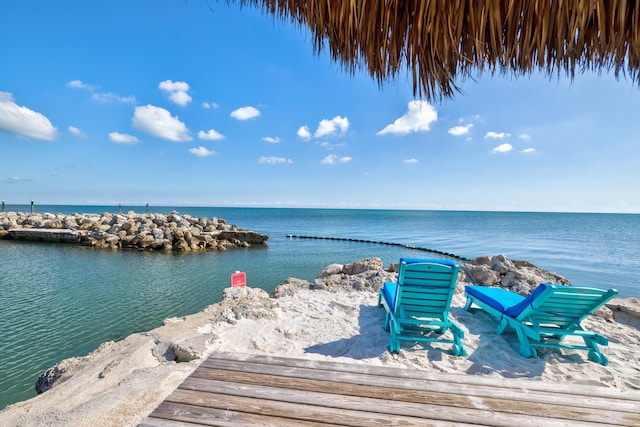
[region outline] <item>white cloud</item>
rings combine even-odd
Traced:
[[[30,182],[34,181],[30,178],[23,178],[18,176],[14,176],[7,179],[6,182],[10,184],[17,184],[23,182]]]
[[[273,143],[280,143],[281,141],[279,137],[263,137],[262,140],[266,142]]]
[[[320,121],[318,126],[314,134],[314,138],[321,138],[327,136],[335,136],[344,134],[349,128],[349,122],[347,117],[336,116],[330,120],[324,119]]]
[[[73,88],[82,89],[92,93],[92,98],[96,101],[102,103],[123,103],[134,104],[137,102],[135,97],[131,96],[123,97],[113,93],[97,92],[99,87],[94,85],[90,85],[83,82],[79,80],[74,80],[67,83],[68,86]]]
[[[502,153],[511,151],[513,148],[512,144],[504,143],[492,149],[492,152],[497,153]]]
[[[286,163],[290,164],[294,162],[290,159],[288,159],[281,157],[273,157],[261,156],[258,161],[261,164],[277,164]]]
[[[333,165],[337,164],[338,163],[346,163],[350,162],[353,158],[347,156],[341,157],[332,154],[325,157],[321,162],[322,164]]]
[[[137,99],[133,96],[123,97],[116,94],[110,93],[104,93],[98,92],[92,94],[92,98],[96,101],[102,103],[113,103],[111,102],[120,103],[135,104]]]
[[[418,160],[414,158],[410,158],[412,159],[406,159],[405,158],[404,163],[409,164],[413,164],[418,163]]]
[[[251,106],[245,106],[247,107],[242,107],[235,110],[229,115],[238,120],[246,120],[257,117],[261,114],[259,110]]]
[[[307,125],[300,127],[297,132],[298,137],[299,137],[305,140],[309,140],[311,137],[312,136]]]
[[[52,141],[57,137],[57,129],[51,123],[47,117],[40,113],[32,110],[26,107],[17,105],[14,101],[11,93],[0,91],[0,131],[3,131],[27,137],[41,140]]]
[[[437,112],[433,106],[427,102],[415,100],[408,103],[408,109],[404,115],[394,121],[394,123],[388,125],[383,129],[377,133],[377,135],[396,134],[404,134],[421,131],[429,131],[431,124],[437,120]]]
[[[202,131],[198,131],[198,138],[204,140],[220,140],[225,139],[225,136],[221,134],[214,129],[211,129],[206,132]]]
[[[459,136],[463,135],[468,134],[470,130],[474,125],[472,124],[468,124],[465,126],[457,126],[453,127],[448,130],[448,133],[455,136]]]
[[[190,87],[186,82],[174,82],[170,80],[166,80],[158,84],[159,88],[164,91],[169,92],[169,93],[178,91],[185,92],[189,91]]]
[[[510,133],[500,132],[499,133],[497,132],[490,131],[485,134],[484,138],[501,139],[510,137],[511,135]]]
[[[525,140],[529,140],[531,139],[531,135],[524,133],[523,134],[519,134],[518,137],[520,139]]]
[[[524,153],[530,154],[528,153],[534,153],[536,151],[535,148],[527,148],[522,151]]]
[[[119,133],[117,132],[112,132],[110,133],[109,134],[109,139],[113,142],[121,144],[134,144],[138,142],[138,138],[132,135]]]
[[[173,102],[181,106],[185,106],[192,101],[192,97],[187,93],[190,89],[189,85],[185,82],[174,82],[170,80],[166,80],[159,83],[158,87],[169,94],[169,99]]]
[[[80,80],[74,80],[67,83],[68,86],[75,88],[83,89],[87,90],[92,91],[96,89],[94,86],[86,84]]]
[[[178,91],[179,92],[174,92],[170,94],[170,100],[177,104],[182,106],[186,106],[188,103],[192,101],[192,97],[188,94],[186,92]]]
[[[321,147],[331,150],[335,150],[337,148],[344,147],[348,145],[344,142],[335,143],[331,143],[327,141],[320,141],[316,142],[316,144]]]
[[[68,131],[77,136],[82,137],[86,136],[87,135],[78,128],[73,126],[68,126]]]
[[[208,109],[212,108],[216,109],[220,106],[217,103],[213,102],[202,102],[202,106],[203,108]]]
[[[133,127],[154,136],[164,139],[177,142],[184,141],[188,141],[192,140],[186,125],[176,117],[171,116],[170,112],[163,108],[154,106],[150,105],[136,107],[132,121]]]
[[[200,147],[189,149],[189,152],[199,157],[206,157],[211,156],[216,154],[215,151],[209,150],[202,146],[198,146]]]
[[[320,121],[314,133],[312,134],[308,126],[306,125],[300,127],[297,132],[297,135],[304,140],[310,140],[312,136],[316,138],[331,137],[342,135],[347,131],[350,125],[349,121],[347,117],[335,116],[332,120],[324,119]]]

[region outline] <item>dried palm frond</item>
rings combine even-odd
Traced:
[[[260,7],[265,13],[310,28],[314,38],[314,49],[319,53],[328,45],[331,57],[352,72],[363,67],[380,83],[396,76],[406,68],[412,77],[414,94],[430,99],[454,96],[460,80],[485,72],[520,75],[539,70],[550,76],[564,72],[573,79],[575,72],[612,70],[617,78],[622,72],[638,84],[640,77],[640,5],[633,0],[380,0],[235,0],[241,4]]]

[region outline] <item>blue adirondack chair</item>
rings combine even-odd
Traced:
[[[378,305],[384,307],[386,311],[384,327],[390,334],[389,348],[391,352],[400,352],[400,340],[416,342],[440,342],[453,344],[452,353],[457,356],[465,356],[466,352],[460,340],[465,336],[463,330],[449,318],[449,309],[457,280],[459,268],[455,262],[447,260],[438,260],[411,258],[400,258],[397,282],[385,282],[379,293]],[[442,336],[449,329],[454,339],[446,339]]]
[[[468,311],[473,303],[501,321],[495,333],[502,334],[508,325],[515,329],[520,343],[520,354],[525,357],[537,357],[536,347],[560,348],[579,350],[588,350],[588,359],[606,366],[609,362],[597,345],[608,346],[608,339],[604,336],[583,328],[581,321],[619,293],[613,289],[607,291],[595,288],[575,287],[553,284],[540,284],[527,298],[501,288],[477,286],[465,286],[465,293],[467,300],[464,308]],[[585,346],[559,342],[566,336],[579,336],[584,340]]]

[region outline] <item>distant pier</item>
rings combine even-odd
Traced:
[[[46,229],[38,228],[40,229],[24,228],[16,228],[8,230],[9,237],[14,240],[25,241],[51,242],[54,243],[78,243],[80,236],[79,231],[67,229]]]

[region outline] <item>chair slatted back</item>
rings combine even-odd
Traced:
[[[399,267],[398,286],[398,301],[397,306],[401,309],[402,317],[446,319],[448,314],[457,279],[459,269],[457,265],[452,266],[428,262],[418,262],[416,263],[401,263]]]
[[[601,289],[580,287],[573,287],[558,285],[552,285],[542,294],[532,302],[531,306],[526,309],[518,316],[518,320],[529,321],[538,325],[553,325],[565,329],[578,328],[581,321],[618,294],[614,289],[606,291]]]

